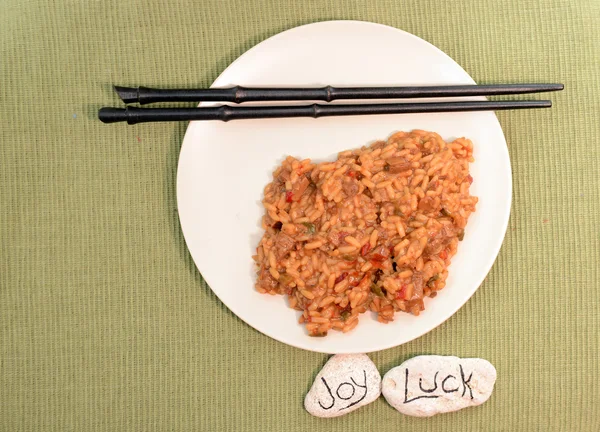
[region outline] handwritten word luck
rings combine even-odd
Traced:
[[[436,371],[433,377],[433,386],[424,387],[423,379],[421,376],[418,381],[418,390],[413,390],[417,387],[414,379],[411,386],[409,383],[409,369],[405,368],[405,386],[404,399],[403,403],[407,404],[422,398],[430,398],[434,399],[440,397],[444,393],[448,394],[460,391],[462,391],[461,397],[469,397],[473,400],[473,394],[469,382],[472,380],[473,372],[466,378],[462,365],[459,364],[460,378],[451,374],[441,377],[438,381],[438,376],[440,376],[440,371]],[[410,393],[412,395],[420,395],[409,398],[409,391],[409,387],[413,389]]]

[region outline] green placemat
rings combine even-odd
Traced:
[[[276,1],[243,0],[203,1],[80,1],[5,0],[0,7],[0,246],[0,429],[5,431],[186,430],[227,431],[320,431],[477,430],[534,431],[599,430],[599,374],[600,160],[600,3],[596,0],[492,1]],[[329,420],[313,418],[302,408],[304,394],[328,356],[302,351],[271,340],[244,324],[222,305],[202,280],[186,249],[178,222],[175,191],[176,165],[186,124],[104,125],[95,119],[97,108],[118,103],[109,85],[207,86],[237,55],[269,36],[298,25],[326,19],[358,19],[392,25],[431,41],[459,62],[479,82],[564,82],[566,91],[551,96],[556,106],[550,110],[499,113],[509,145],[514,177],[514,201],[508,234],[495,266],[478,292],[455,316],[435,330],[411,343],[371,355],[382,373],[413,355],[427,353],[484,357],[499,370],[495,393],[483,406],[424,420],[401,416],[382,399],[347,416]]]

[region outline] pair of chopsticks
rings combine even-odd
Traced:
[[[405,87],[362,87],[338,88],[329,86],[320,88],[247,88],[239,86],[220,89],[156,89],[144,87],[135,88],[115,86],[115,90],[125,104],[136,103],[142,105],[158,102],[229,102],[238,103],[256,101],[316,101],[384,99],[428,98],[527,94],[563,90],[563,84],[503,84],[499,85],[460,85]],[[223,105],[216,107],[184,108],[140,108],[128,106],[124,108],[101,107],[98,114],[100,120],[105,123],[112,123],[126,121],[129,125],[144,122],[209,120],[225,121],[243,119],[298,117],[318,117],[360,115],[503,110],[537,108],[549,108],[553,103],[549,100],[522,100],[518,101],[473,101],[373,104],[319,104],[284,106],[254,106],[250,107]]]

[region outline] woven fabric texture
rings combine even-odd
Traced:
[[[600,431],[600,313],[598,308],[600,283],[600,2],[596,0],[333,1],[249,0],[160,1],[4,0],[0,6],[0,425],[2,431],[353,431]],[[303,397],[328,356],[295,349],[261,335],[232,314],[208,288],[188,254],[178,221],[175,188],[177,160],[186,124],[103,125],[95,118],[99,106],[119,105],[110,85],[208,86],[225,67],[247,49],[270,36],[298,25],[330,19],[357,19],[390,25],[420,36],[448,53],[479,82],[563,82],[566,90],[552,95],[553,109],[498,113],[508,142],[514,177],[513,210],[503,248],[490,274],[472,299],[442,326],[409,344],[370,355],[382,373],[415,355],[425,353],[485,358],[496,366],[499,376],[493,396],[482,406],[424,420],[402,416],[381,399],[347,416],[328,420],[313,418],[303,408]]]

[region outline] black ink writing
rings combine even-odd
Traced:
[[[420,396],[410,399],[408,399],[408,389],[409,375],[409,371],[408,367],[405,371],[405,393],[404,404],[412,402],[419,399],[426,398],[437,398],[440,396],[428,395]]]
[[[434,399],[444,395],[439,392],[435,393],[438,389],[438,376],[441,371],[436,371],[433,377],[433,387],[425,388],[423,386],[423,377],[419,377],[418,384],[418,390],[409,391],[409,387],[412,388],[417,384],[413,382],[413,386],[409,386],[410,376],[409,368],[405,368],[404,404],[410,403],[419,399],[428,398]],[[469,393],[466,397],[474,398],[472,389],[469,384],[473,376],[473,371],[467,378],[461,364],[459,364],[459,368],[463,389],[461,397],[465,397],[468,388]],[[454,383],[455,387],[452,387],[451,380],[458,381],[454,375],[448,374],[441,380],[441,391],[447,394],[456,392],[459,390],[459,386]],[[408,397],[410,392],[412,397]]]
[[[470,398],[473,399],[473,395],[471,387],[470,388],[469,383],[473,375],[473,373],[470,374],[467,380],[465,380],[465,375],[461,364],[460,366],[460,370],[462,382],[464,387],[463,390],[462,396],[464,397],[467,387],[469,390],[470,394]]]
[[[329,394],[332,399],[331,404],[330,406],[326,407],[322,405],[320,399],[318,402],[321,408],[326,410],[330,409],[334,406],[335,402],[335,399],[332,393],[330,388],[325,379],[325,378],[322,377],[321,379],[323,382],[328,391]]]
[[[339,409],[339,411],[347,409],[361,402],[366,396],[368,391],[367,382],[366,371],[363,369],[364,383],[362,385],[356,382],[352,376],[351,379],[352,383],[348,382],[343,382],[339,384],[335,392],[338,398],[345,401],[352,399],[356,393],[356,387],[363,388],[365,393],[360,398],[346,406]],[[319,399],[318,403],[323,410],[328,410],[334,407],[336,399],[332,391],[325,378],[323,376],[321,379],[326,388],[330,398],[331,398],[331,403],[327,406],[323,405]],[[351,392],[348,397],[349,391],[343,389],[349,385]]]
[[[339,398],[343,400],[347,400],[351,398],[354,396],[356,389],[355,391],[355,387],[351,384],[347,382],[344,382],[338,386],[336,393],[338,397]],[[340,389],[344,386],[348,386],[350,387],[352,392],[348,397],[344,397],[341,395],[340,394]]]
[[[445,385],[447,380],[452,379],[457,379],[452,375],[448,375],[442,382],[442,390],[446,393],[450,393],[458,391],[458,387],[457,387],[453,389],[446,389]]]
[[[422,386],[422,378],[419,378],[419,389],[425,393],[433,393],[437,388],[437,378],[439,371],[435,373],[434,378],[434,387],[430,389],[424,389]]]
[[[365,391],[362,397],[355,401],[355,402],[351,403],[345,407],[340,409],[340,411],[346,409],[347,409],[357,404],[363,400],[366,396],[368,391],[367,384],[366,372],[367,371],[363,370],[364,381],[364,385],[361,385],[355,381],[353,377],[351,377],[351,380],[357,387],[364,388]]]

